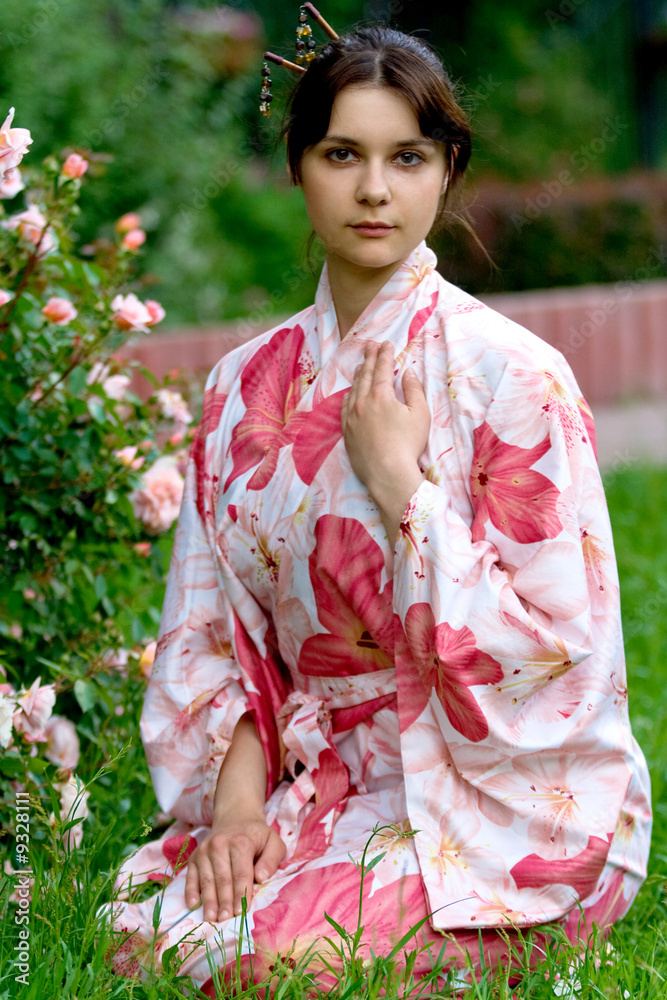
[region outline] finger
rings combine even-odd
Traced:
[[[214,870],[208,857],[204,855],[200,860],[199,870],[199,878],[201,890],[204,914],[204,920],[213,921],[220,919],[218,915],[220,907],[217,884],[216,883],[218,879]]]
[[[231,845],[230,854],[232,874],[234,913],[238,915],[242,912],[242,899],[245,894],[248,906],[251,901],[253,892],[254,866],[254,849],[249,840],[245,839]]]
[[[394,356],[393,347],[390,342],[384,341],[380,346],[377,356],[373,376],[372,389],[391,389],[393,396],[394,380]]]
[[[410,368],[404,372],[402,379],[402,387],[406,405],[411,409],[419,409],[428,408],[425,392],[419,379],[414,370]]]
[[[228,841],[224,838],[215,836],[211,839],[210,846],[212,861],[212,879],[215,892],[211,894],[215,911],[213,917],[208,917],[205,910],[206,919],[223,920],[232,916],[233,905],[232,871]]]
[[[186,905],[189,909],[193,909],[199,905],[201,901],[201,896],[197,864],[190,858],[187,865],[186,879],[184,893]]]
[[[349,399],[350,393],[348,392],[343,398],[341,405],[341,428],[343,435],[345,434],[348,414]]]
[[[350,410],[356,402],[358,394],[359,379],[363,366],[361,363],[355,368],[351,385],[350,391],[344,398],[344,404],[346,407],[346,419]]]
[[[263,882],[274,874],[277,870],[286,853],[286,846],[278,834],[272,830],[265,846],[255,864],[255,878],[257,882]]]
[[[368,394],[372,385],[379,348],[377,344],[371,342],[365,346],[363,363],[356,368],[352,386],[353,396],[350,405],[353,406]]]

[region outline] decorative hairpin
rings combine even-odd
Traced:
[[[300,9],[299,24],[296,30],[296,54],[294,63],[280,56],[268,51],[264,53],[265,60],[262,71],[262,88],[260,94],[260,104],[259,109],[262,115],[266,117],[270,116],[272,98],[270,69],[267,60],[299,74],[306,73],[306,67],[302,64],[311,62],[316,56],[315,50],[316,46],[311,27],[308,23],[309,13],[317,23],[332,40],[340,37],[311,3],[303,3]]]

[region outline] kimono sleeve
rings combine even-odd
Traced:
[[[283,676],[270,651],[271,625],[256,607],[252,639],[227,593],[215,547],[214,517],[209,486],[216,478],[211,475],[210,462],[217,449],[209,447],[217,432],[224,400],[213,381],[205,395],[204,413],[189,459],[153,667],[142,712],[141,735],[158,803],[164,811],[193,825],[211,825],[218,774],[240,716],[251,711],[266,755],[268,796],[281,776],[282,756],[274,718],[286,695]]]
[[[531,377],[544,379],[545,373],[505,370],[483,421],[472,428],[471,461],[463,471],[470,510],[454,505],[445,480],[422,482],[404,514],[394,565],[394,608],[399,618],[396,659],[399,714],[409,816],[418,833],[416,843],[433,908],[443,905],[436,926],[527,924],[560,918],[594,889],[605,862],[631,779],[632,753],[625,703],[625,678],[617,581],[611,531],[584,404],[565,362],[560,373],[546,373],[557,385],[545,409],[543,393],[525,391]]]

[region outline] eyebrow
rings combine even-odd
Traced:
[[[352,138],[340,135],[326,135],[320,142],[333,143],[338,143],[342,146],[360,146],[364,143]],[[433,146],[437,145],[436,141],[422,137],[416,138],[412,138],[398,141],[394,144],[395,148],[410,146]]]

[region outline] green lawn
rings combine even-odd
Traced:
[[[627,918],[611,934],[612,951],[580,957],[566,951],[549,956],[537,971],[527,972],[519,985],[509,986],[506,974],[480,976],[477,983],[458,995],[464,1000],[513,997],[537,999],[563,995],[587,998],[657,998],[667,996],[667,959],[665,889],[667,878],[667,752],[667,715],[663,685],[667,683],[667,504],[667,468],[632,467],[608,478],[607,485],[621,579],[629,681],[631,719],[636,736],[651,765],[655,810],[653,846],[649,878]],[[126,854],[156,834],[149,829],[157,809],[138,736],[138,720],[145,682],[137,675],[127,681],[124,715],[109,715],[106,726],[91,735],[78,772],[86,782],[131,739],[132,745],[93,780],[82,849],[69,856],[54,848],[45,821],[34,808],[32,819],[32,858],[36,873],[32,912],[30,985],[16,983],[12,964],[17,936],[13,904],[8,904],[6,879],[2,888],[0,942],[0,999],[49,1000],[62,997],[90,1000],[130,997],[140,1000],[193,997],[198,993],[172,969],[162,974],[157,984],[134,983],[111,975],[103,959],[107,947],[93,918],[97,907],[109,899],[114,870]],[[333,1000],[402,995],[404,987],[392,972],[391,964],[378,959],[376,969],[359,970],[352,962]],[[279,998],[306,997],[309,992],[307,971],[284,969],[271,985]],[[269,997],[266,983],[238,995]]]

